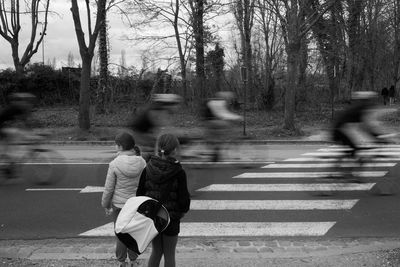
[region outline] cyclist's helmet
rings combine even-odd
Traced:
[[[351,98],[354,100],[369,100],[374,99],[379,95],[376,92],[372,91],[354,91],[356,92],[352,92]]]
[[[181,103],[182,99],[179,95],[175,94],[153,94],[152,97],[152,101],[159,104],[164,105],[176,105],[180,103]]]
[[[8,98],[9,98],[10,101],[25,101],[30,103],[34,103],[36,100],[37,99],[36,96],[30,93],[21,92],[19,93],[14,93],[10,94]]]

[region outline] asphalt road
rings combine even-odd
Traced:
[[[212,235],[220,230],[223,235],[238,235],[285,236],[285,228],[287,236],[300,235],[290,231],[294,227],[298,227],[297,223],[315,236],[326,237],[397,237],[400,233],[400,209],[398,205],[400,194],[381,196],[374,194],[377,188],[397,192],[400,187],[399,179],[400,167],[396,165],[398,161],[391,161],[394,166],[386,167],[363,168],[362,171],[371,172],[385,172],[384,176],[366,178],[363,183],[357,185],[373,184],[372,189],[356,191],[344,189],[350,184],[346,183],[330,195],[319,195],[320,190],[312,191],[293,189],[292,185],[317,184],[330,184],[338,182],[319,178],[311,178],[307,175],[295,179],[293,173],[332,171],[331,168],[294,168],[283,166],[261,168],[267,165],[258,163],[211,165],[184,165],[188,175],[188,186],[196,205],[212,205],[191,210],[182,222],[191,226],[206,227],[206,234]],[[109,224],[112,219],[106,216],[100,205],[101,192],[80,193],[86,186],[103,187],[108,164],[96,164],[89,162],[71,163],[53,166],[58,174],[66,176],[58,184],[46,187],[34,186],[22,179],[0,186],[0,239],[27,239],[72,238],[91,230]],[[329,209],[326,201],[354,201],[350,207]],[[242,178],[246,174],[274,173],[271,178]],[[321,227],[315,223],[333,223],[316,234],[313,230]],[[252,231],[252,227],[273,229],[265,234]],[[304,152],[310,152],[310,147],[300,148],[296,154],[297,159]],[[306,206],[312,201],[318,207],[301,208],[302,201],[307,201]],[[260,208],[249,208],[250,203],[245,201],[255,202],[262,201]],[[36,166],[26,166],[23,176],[29,175]],[[288,186],[288,190],[270,189],[276,184]],[[276,163],[288,164],[293,161],[285,161],[282,155]],[[292,173],[287,177],[278,177],[277,173]],[[229,208],[212,206],[217,204],[224,205],[233,205]],[[247,185],[255,185],[257,189],[247,190]],[[307,163],[318,163],[315,159],[311,160],[306,157]],[[236,189],[225,189],[226,185],[233,185]],[[244,201],[241,206],[235,206],[240,199]],[[280,205],[286,201],[290,201],[283,209]],[[215,185],[223,187],[217,190],[212,189]],[[35,189],[47,189],[44,191],[35,191]],[[106,235],[113,235],[109,230]],[[267,189],[261,192],[264,185]],[[299,234],[304,237],[309,234]]]

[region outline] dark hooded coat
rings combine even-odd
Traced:
[[[183,215],[189,211],[190,203],[190,196],[187,187],[187,181],[186,174],[178,160],[171,158],[164,159],[156,156],[151,156],[148,161],[145,169],[144,169],[140,178],[139,184],[136,195],[139,196],[148,196],[161,202],[165,206],[169,213],[172,221],[179,222]]]

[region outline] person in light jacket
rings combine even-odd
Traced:
[[[112,215],[115,222],[122,208],[128,199],[135,196],[141,174],[146,165],[145,160],[141,157],[139,148],[135,145],[135,141],[132,135],[126,132],[122,132],[116,136],[115,140],[118,152],[116,158],[110,162],[105,183],[104,191],[102,196],[101,205],[105,210],[107,215]],[[116,258],[122,264],[119,266],[128,266],[125,261],[128,255],[131,262],[131,266],[134,266],[135,261],[138,256],[135,252],[128,250],[126,246],[120,241],[117,238],[116,249]]]
[[[148,196],[161,202],[168,211],[170,216],[170,225],[152,241],[152,249],[148,264],[149,267],[155,267],[159,266],[162,256],[164,256],[164,267],[175,267],[175,251],[178,239],[178,235],[180,231],[180,221],[184,214],[188,212],[190,207],[190,196],[188,191],[186,173],[177,159],[179,144],[177,137],[171,134],[164,134],[158,138],[156,147],[157,155],[150,156],[145,169],[142,173],[137,191],[137,196]]]

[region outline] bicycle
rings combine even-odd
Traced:
[[[346,148],[340,153],[335,156],[333,167],[334,173],[323,178],[322,179],[326,181],[329,180],[342,181],[346,183],[365,183],[372,179],[369,175],[365,175],[361,170],[366,170],[374,162],[379,162],[381,159],[390,161],[390,156],[380,152],[383,146],[373,145],[366,145],[358,147],[356,155],[350,155],[350,153],[346,153]],[[396,194],[399,188],[395,181],[392,181],[391,177],[384,176],[371,190],[372,193],[380,195],[391,195]],[[334,190],[330,191],[321,191],[319,195],[328,196],[332,195]],[[327,158],[324,156],[320,158]],[[358,171],[354,170],[358,169]]]
[[[2,129],[4,137],[0,144],[2,148],[0,155],[0,184],[4,184],[9,181],[15,180],[21,178],[26,178],[31,183],[38,185],[49,185],[57,183],[64,177],[66,171],[58,171],[54,166],[58,163],[62,163],[64,158],[55,150],[45,147],[44,144],[50,134],[46,133],[33,133],[33,132],[15,128]]]

